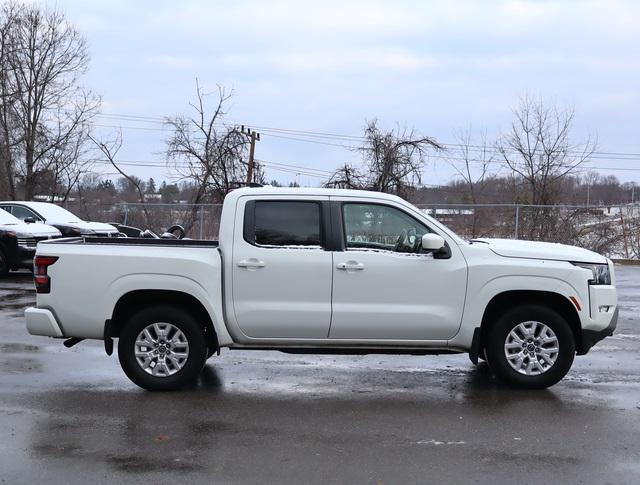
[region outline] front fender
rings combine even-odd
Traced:
[[[470,290],[469,294],[474,296],[468,300],[467,307],[464,313],[463,322],[457,335],[449,341],[449,347],[467,350],[471,349],[474,330],[481,325],[482,320],[485,310],[492,299],[501,294],[510,291],[541,291],[559,294],[567,299],[571,296],[577,297],[580,302],[584,302],[579,315],[588,310],[588,296],[582,295],[569,281],[561,277],[522,275],[507,275],[494,278],[475,288]]]

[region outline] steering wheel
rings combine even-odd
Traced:
[[[162,234],[162,238],[177,239],[182,239],[185,237],[186,233],[185,229],[180,225],[176,224],[168,228],[166,232]],[[178,233],[177,235],[174,233]]]
[[[408,230],[403,230],[398,238],[394,247],[394,252],[416,252],[419,242],[416,230],[412,228]]]

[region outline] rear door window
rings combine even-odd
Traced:
[[[256,201],[254,215],[254,234],[245,234],[245,239],[252,244],[269,247],[295,246],[308,247],[322,247],[321,228],[321,208],[319,203],[311,201]]]

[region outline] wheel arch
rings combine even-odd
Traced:
[[[576,349],[579,355],[583,353],[582,336],[582,329],[580,319],[575,307],[567,297],[559,293],[550,291],[536,290],[510,290],[495,295],[489,302],[485,308],[481,322],[482,345],[483,349],[486,334],[487,336],[493,323],[505,312],[517,307],[529,304],[533,304],[543,306],[552,309],[562,316],[568,323],[574,337]]]
[[[126,324],[127,319],[133,314],[145,308],[160,305],[169,305],[180,309],[190,314],[203,326],[208,347],[219,349],[219,343],[213,320],[205,307],[199,299],[188,293],[176,290],[150,289],[132,290],[121,296],[116,303],[108,325],[110,337],[119,337],[122,330]]]

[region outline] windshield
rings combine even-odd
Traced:
[[[61,207],[51,203],[42,203],[35,202],[26,205],[39,213],[46,221],[62,223],[72,223],[83,222],[82,220],[72,213]]]
[[[0,210],[0,224],[7,225],[12,225],[19,224],[22,222],[16,218],[6,211],[1,209]]]

